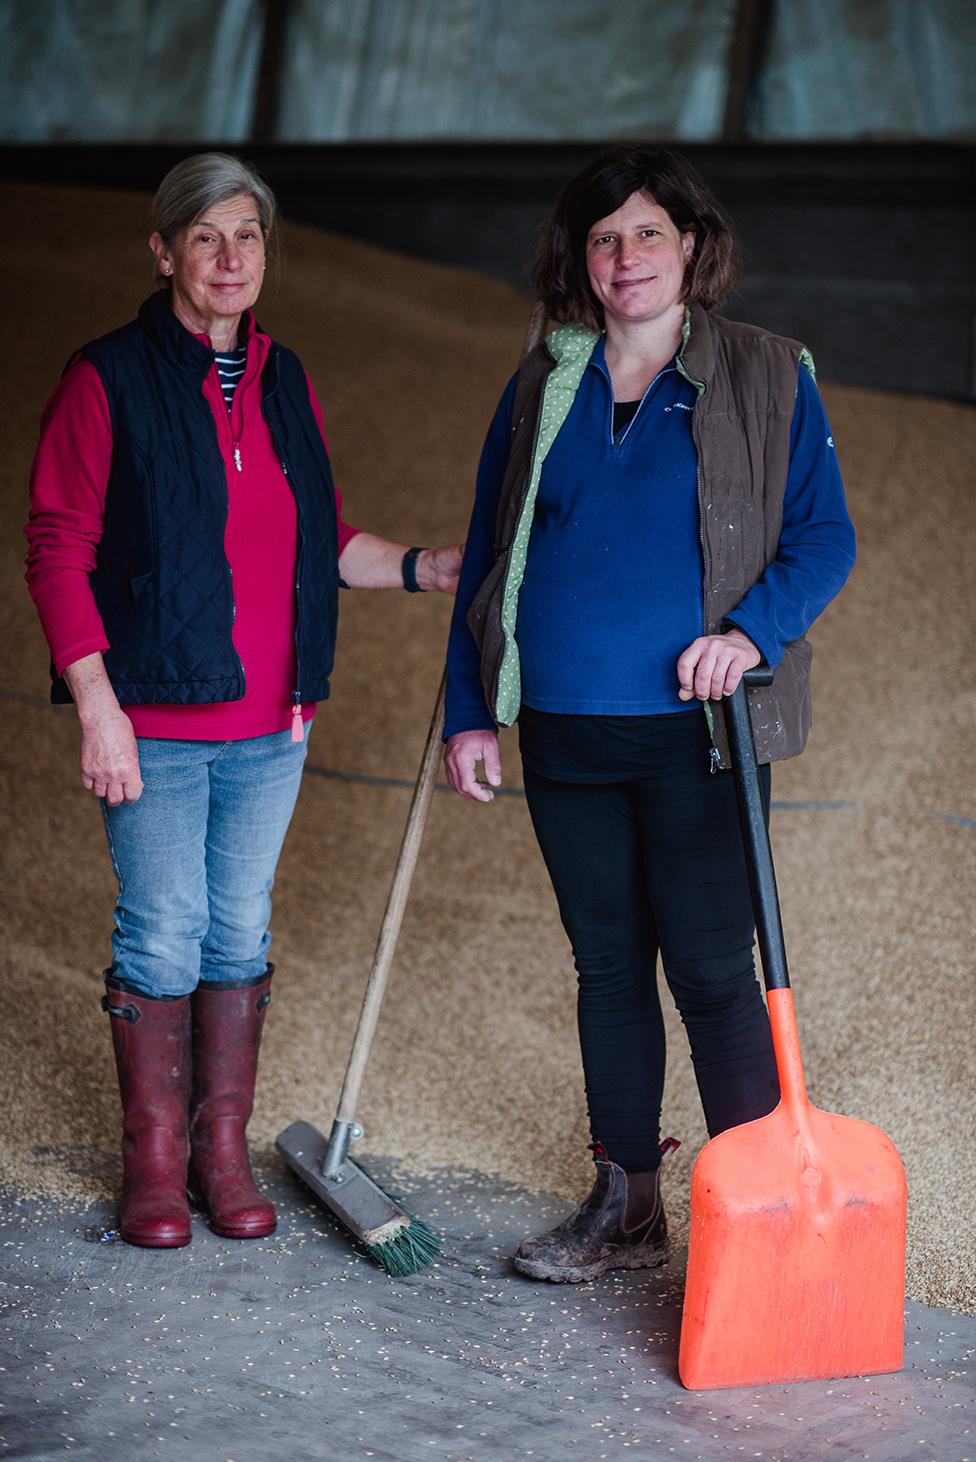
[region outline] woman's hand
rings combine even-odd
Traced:
[[[64,675],[77,707],[82,733],[81,760],[81,780],[84,787],[113,806],[138,800],[143,790],[136,739],[131,722],[120,707],[106,672],[101,653],[94,653],[67,667]]]
[[[407,546],[360,531],[350,540],[339,557],[340,576],[350,588],[387,588],[400,589],[404,587],[402,565]],[[415,570],[418,586],[421,590],[455,593],[464,549],[463,544],[424,548],[416,557]]]
[[[455,594],[464,551],[464,544],[443,546],[431,549],[425,549],[417,556],[416,571],[418,585],[425,591],[437,591]]]
[[[459,732],[447,740],[444,757],[445,770],[449,785],[457,794],[483,802],[490,802],[495,795],[491,788],[501,786],[502,776],[499,743],[497,733],[485,730]],[[479,761],[483,762],[488,785],[477,780],[475,776],[475,766]]]
[[[733,627],[727,633],[696,638],[677,660],[677,671],[680,699],[717,700],[734,693],[745,671],[758,665],[762,658],[760,651],[744,632]]]
[[[143,791],[136,740],[131,721],[120,708],[114,712],[108,710],[89,722],[82,722],[81,775],[82,785],[113,807],[125,802],[136,802]]]

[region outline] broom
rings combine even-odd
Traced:
[[[404,913],[436,779],[444,714],[444,676],[440,685],[359,1018],[335,1118],[328,1141],[311,1123],[295,1122],[277,1137],[276,1147],[290,1167],[362,1244],[370,1258],[394,1276],[409,1275],[429,1265],[441,1253],[441,1241],[425,1223],[413,1216],[373,1180],[363,1168],[348,1157],[349,1142],[363,1137],[355,1112]]]
[[[359,1093],[381,1006],[436,780],[444,718],[445,680],[442,676],[394,875],[357,1026],[335,1120],[328,1140],[311,1124],[297,1121],[280,1134],[275,1145],[287,1163],[366,1249],[368,1256],[394,1276],[406,1276],[430,1265],[442,1250],[441,1240],[422,1220],[415,1218],[348,1156],[349,1143],[364,1134],[354,1117]],[[546,312],[539,301],[532,309],[520,360],[545,336]]]

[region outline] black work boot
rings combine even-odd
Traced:
[[[670,1254],[667,1226],[659,1189],[660,1168],[650,1172],[628,1174],[598,1150],[595,1159],[597,1172],[593,1190],[576,1211],[549,1233],[524,1241],[513,1256],[516,1270],[531,1277],[556,1282],[579,1282],[593,1279],[613,1268],[658,1267],[666,1262]]]

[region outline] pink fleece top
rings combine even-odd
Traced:
[[[260,376],[272,341],[252,328],[249,336],[246,368],[228,414],[215,364],[204,381],[203,393],[213,413],[227,478],[229,507],[223,547],[232,570],[236,614],[231,637],[245,670],[246,693],[240,701],[198,705],[126,705],[136,736],[230,741],[282,731],[292,725],[292,698],[296,680],[294,587],[297,549],[297,509],[260,408]],[[29,544],[26,577],[58,673],[86,655],[110,648],[89,582],[100,540],[113,445],[110,412],[101,378],[92,363],[76,359],[45,406],[31,477],[31,511],[25,531]],[[341,499],[337,491],[339,553],[358,531],[342,522]],[[322,410],[309,381],[309,400],[324,441]],[[314,716],[314,703],[302,706],[304,721]],[[194,337],[212,349],[208,335]]]

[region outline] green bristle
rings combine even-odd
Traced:
[[[439,1236],[422,1220],[406,1215],[409,1221],[405,1224],[388,1240],[379,1244],[364,1244],[365,1250],[370,1258],[392,1275],[398,1277],[410,1275],[430,1265],[441,1254],[443,1245]]]

